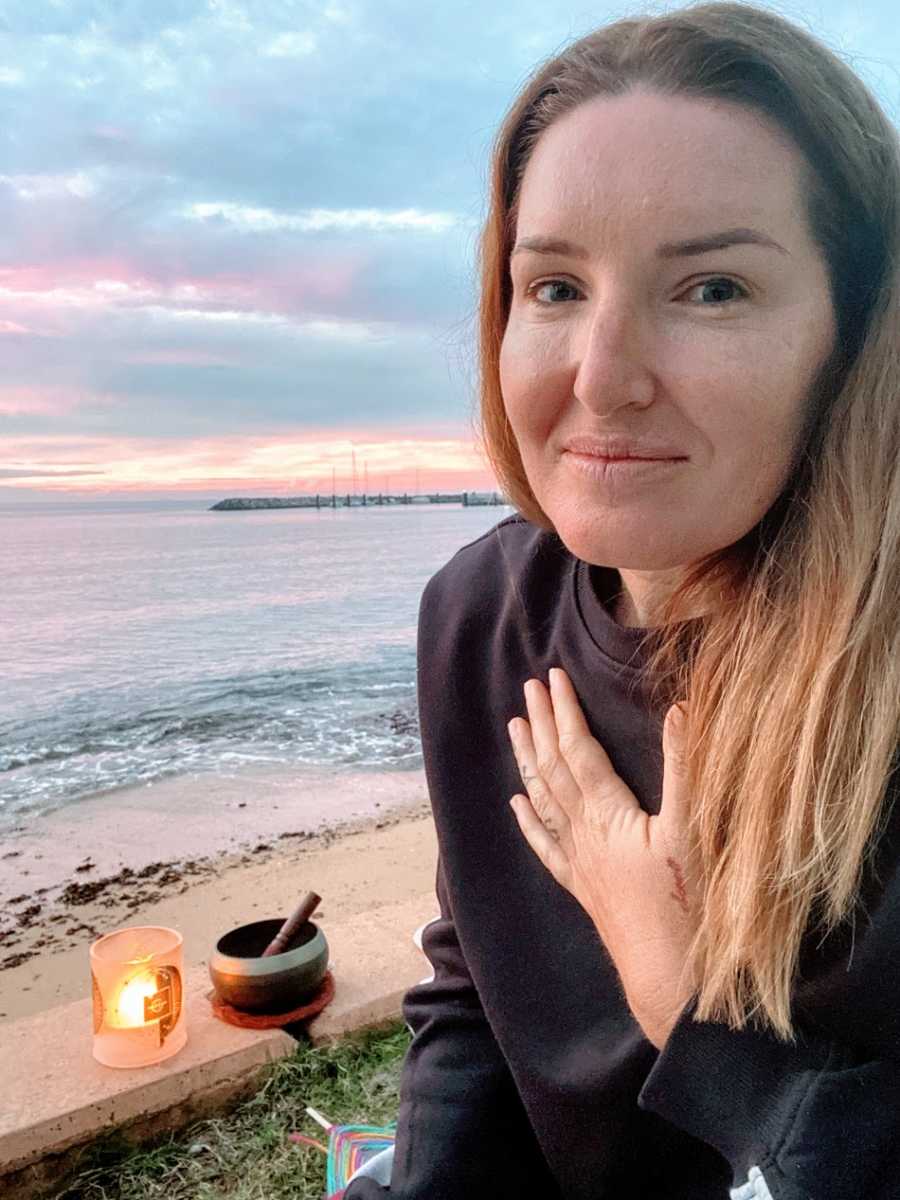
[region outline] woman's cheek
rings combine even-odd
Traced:
[[[553,420],[553,415],[565,390],[565,373],[564,359],[558,331],[510,322],[502,343],[499,365],[501,389],[507,413],[515,432],[519,427],[539,430]]]

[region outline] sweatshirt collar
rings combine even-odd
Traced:
[[[641,644],[648,631],[643,628],[622,626],[611,615],[612,600],[622,589],[618,571],[614,568],[589,564],[576,558],[575,575],[577,601],[582,620],[591,638],[603,653],[618,664],[639,671],[646,661],[646,655],[641,652]]]
[[[612,601],[622,588],[619,572],[614,568],[590,564],[575,558],[575,580],[576,602],[582,622],[591,638],[604,655],[625,670],[638,673],[645,668],[649,655],[642,643],[649,632],[647,628],[621,626],[612,615]],[[703,618],[688,619],[684,624],[693,628],[694,634],[699,634]]]

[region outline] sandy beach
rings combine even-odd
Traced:
[[[245,771],[236,774],[183,776],[87,799],[13,829],[0,847],[0,1024],[88,994],[88,947],[96,937],[127,924],[160,924],[178,928],[185,938],[185,966],[201,965],[219,936],[241,923],[287,914],[308,889],[324,897],[315,916],[327,934],[328,922],[381,905],[433,893],[437,849],[422,771],[347,772]]]

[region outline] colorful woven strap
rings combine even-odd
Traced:
[[[369,1125],[337,1125],[330,1128],[327,1169],[327,1195],[330,1200],[335,1200],[356,1170],[376,1154],[394,1145],[396,1126],[380,1127]]]

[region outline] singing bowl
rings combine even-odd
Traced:
[[[228,1004],[245,1011],[272,1014],[287,1012],[298,1007],[316,992],[328,968],[328,945],[320,928],[309,920],[301,930],[297,944],[285,953],[262,957],[263,951],[284,923],[284,917],[259,921],[236,928],[219,939],[209,961],[209,973],[219,997]]]

